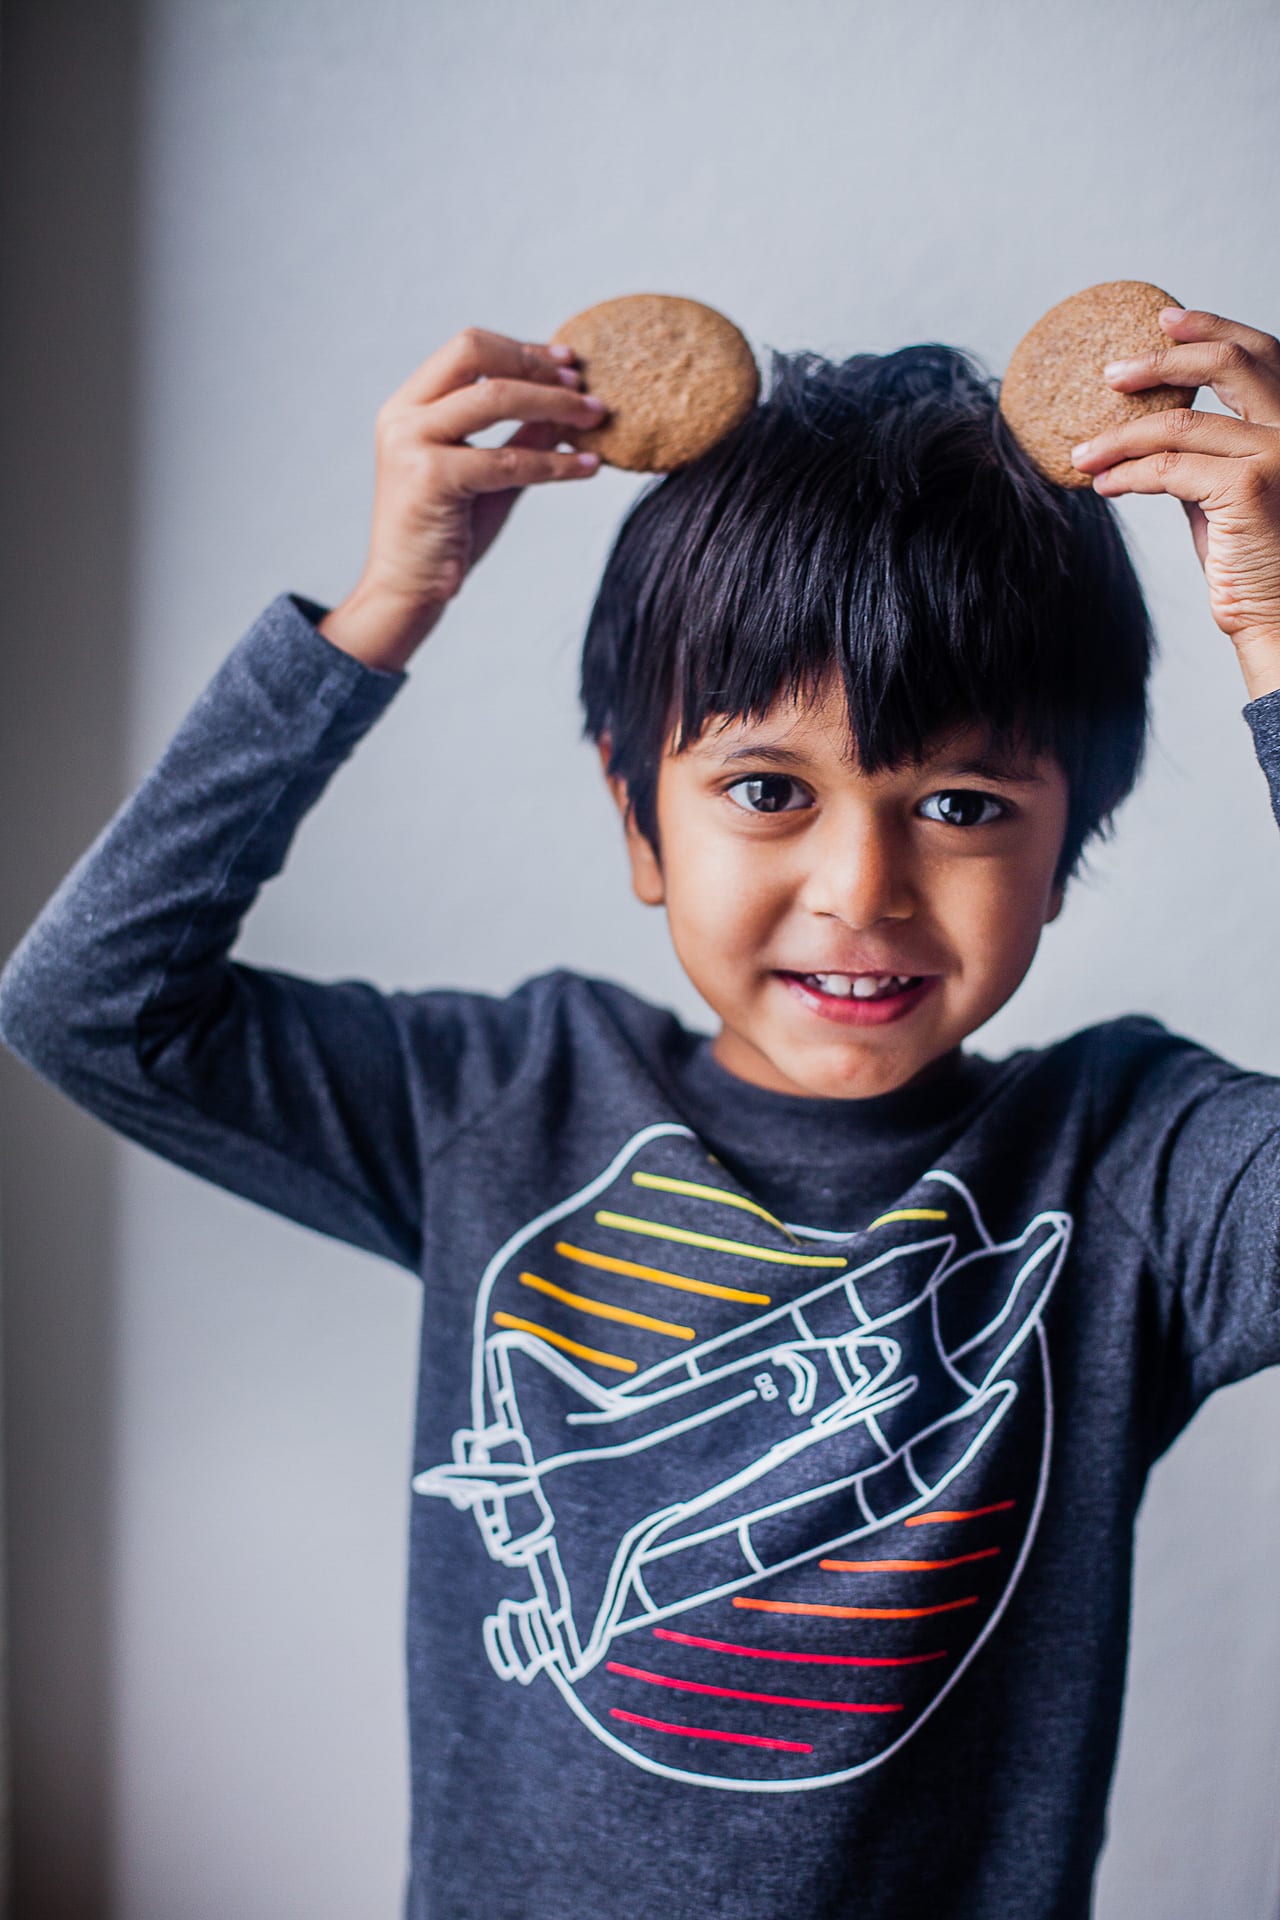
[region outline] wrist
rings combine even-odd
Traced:
[[[390,672],[402,672],[416,650],[437,623],[444,609],[444,603],[406,604],[362,582],[320,621],[318,629],[331,643],[371,667]]]
[[[1257,699],[1280,689],[1280,631],[1262,633],[1235,641],[1236,652],[1250,700]]]

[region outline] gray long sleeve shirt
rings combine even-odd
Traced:
[[[0,1031],[37,1069],[126,1135],[229,1189],[421,1273],[423,1300],[407,1637],[413,1807],[410,1920],[707,1920],[1080,1920],[1087,1912],[1117,1740],[1126,1655],[1133,1522],[1149,1467],[1214,1388],[1280,1361],[1280,1081],[1235,1067],[1144,1017],[1111,1021],[999,1062],[965,1054],[931,1082],[863,1101],[804,1100],[736,1081],[676,1017],[610,982],[556,970],[503,997],[310,981],[228,959],[244,913],[282,864],[299,821],[401,684],[329,646],[312,603],[282,594],[229,657],[149,777],[50,901],[0,981]],[[1245,708],[1280,818],[1280,693]]]

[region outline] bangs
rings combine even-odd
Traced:
[[[996,407],[996,387],[965,354],[930,344],[834,364],[812,355],[775,356],[768,396],[736,431],[701,460],[657,482],[631,509],[606,569],[584,646],[582,691],[588,734],[611,739],[610,769],[627,779],[642,830],[649,831],[658,758],[692,744],[716,717],[759,721],[777,701],[808,702],[835,678],[843,686],[853,749],[867,772],[921,759],[941,735],[977,725],[998,745],[1054,755],[1068,774],[1091,768],[1091,789],[1074,827],[1081,844],[1131,786],[1141,753],[1151,636],[1145,606],[1110,505],[1087,489],[1067,492],[1044,481],[1013,442]]]

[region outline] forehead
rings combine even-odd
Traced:
[[[761,717],[711,716],[698,738],[679,748],[679,756],[708,769],[730,768],[739,763],[776,766],[781,770],[827,766],[847,777],[861,775],[857,745],[850,724],[843,683],[830,675],[815,695],[777,699]],[[908,764],[913,773],[925,768],[980,774],[993,778],[1033,778],[1053,763],[1018,741],[998,738],[993,730],[976,721],[964,721],[931,735],[920,758]],[[873,778],[884,778],[901,769],[881,769]],[[675,751],[669,740],[668,756]]]

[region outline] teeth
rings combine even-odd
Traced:
[[[899,991],[907,985],[911,977],[833,974],[814,974],[803,977],[820,990],[834,997],[849,997],[861,999],[880,997]]]

